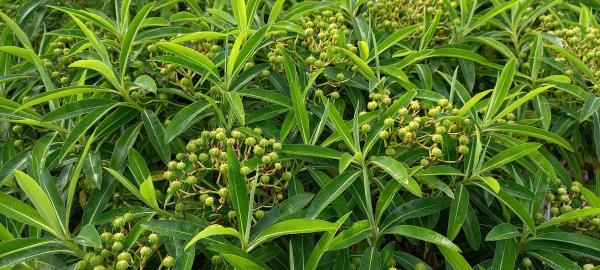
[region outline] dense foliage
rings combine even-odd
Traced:
[[[0,0],[0,269],[416,269],[593,269],[600,261],[600,31],[596,1],[526,0],[338,0],[322,1],[270,0],[113,0]]]

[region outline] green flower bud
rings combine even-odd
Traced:
[[[163,266],[169,268],[170,268],[174,265],[174,261],[173,257],[169,256],[167,256],[163,259],[162,264]]]

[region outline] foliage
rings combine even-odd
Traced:
[[[264,1],[132,0],[112,1],[0,0],[0,264],[3,269],[510,269],[593,269],[600,261],[600,33],[595,1],[496,0]]]

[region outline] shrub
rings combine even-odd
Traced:
[[[0,146],[0,265],[10,269],[387,269],[593,269],[600,260],[600,97],[600,36],[594,1],[457,1],[453,0],[309,1],[227,1],[165,0],[81,1],[0,1]]]

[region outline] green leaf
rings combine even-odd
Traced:
[[[544,263],[549,266],[553,269],[558,270],[580,270],[582,269],[577,263],[572,261],[566,257],[558,253],[549,251],[537,250],[535,251],[528,251],[527,254],[531,255]]]
[[[404,203],[396,208],[391,212],[388,215],[380,227],[379,229],[383,231],[404,221],[413,218],[431,215],[449,207],[451,203],[451,199],[443,196],[429,196],[431,197],[418,198]]]
[[[208,226],[201,231],[197,234],[185,245],[185,249],[188,249],[196,243],[196,242],[201,240],[205,238],[217,235],[226,235],[233,236],[240,239],[242,238],[239,232],[232,228],[224,227],[221,225],[217,224],[213,224],[213,225]]]
[[[51,240],[38,238],[23,238],[21,239],[17,239],[0,242],[0,265],[5,266],[10,266],[30,261],[42,256],[49,255],[54,255],[72,253],[72,252],[59,242]],[[12,269],[13,267],[8,268]]]
[[[291,155],[304,156],[323,158],[330,159],[340,159],[342,153],[334,149],[317,146],[312,145],[294,144],[284,144],[280,152]]]
[[[515,268],[517,253],[517,246],[515,240],[511,239],[501,240],[496,243],[495,252],[493,260],[491,270],[512,270]]]
[[[96,248],[101,248],[102,244],[100,236],[95,227],[89,224],[83,226],[79,233],[74,239],[77,242],[85,246]]]
[[[36,105],[51,101],[59,98],[71,96],[88,93],[104,93],[102,92],[111,93],[118,93],[113,90],[106,88],[94,86],[71,86],[67,87],[61,88],[45,92],[41,94],[36,95],[25,103],[15,110],[15,112],[21,111],[32,107]]]
[[[448,248],[455,251],[460,251],[460,248],[453,243],[448,239],[442,235],[434,231],[424,228],[416,226],[410,225],[400,225],[389,228],[382,232],[384,234],[392,234],[400,236],[403,236],[420,240]]]
[[[358,56],[352,52],[344,48],[340,48],[355,64],[364,75],[366,75],[368,79],[374,79],[376,78],[375,74],[369,65],[362,59]]]
[[[144,125],[145,130],[148,137],[154,148],[158,154],[161,160],[166,164],[170,161],[171,155],[171,151],[168,143],[165,142],[165,130],[155,113],[147,109],[142,112],[142,117]]]
[[[46,114],[41,120],[44,122],[53,122],[68,119],[79,115],[86,114],[100,107],[107,105],[116,103],[115,101],[107,99],[87,99],[83,100],[65,104],[65,105],[54,110]]]
[[[499,153],[493,157],[483,164],[479,170],[479,173],[489,171],[496,168],[525,156],[537,150],[542,144],[536,143],[525,143],[523,144],[514,146],[507,149]]]
[[[497,81],[491,97],[487,107],[488,108],[484,119],[492,119],[492,118],[500,108],[504,101],[512,84],[514,75],[516,71],[516,63],[515,59],[510,59],[504,67],[501,72],[497,79]]]
[[[141,75],[134,80],[134,84],[138,87],[143,89],[149,92],[155,93],[157,92],[157,88],[156,83],[150,76],[146,75]]]
[[[148,168],[144,159],[138,151],[132,148],[129,153],[128,158],[128,165],[131,172],[135,181],[138,185],[142,183],[150,177],[150,172]]]
[[[329,222],[321,220],[309,219],[292,219],[288,220],[282,221],[273,225],[268,228],[263,232],[256,237],[250,244],[248,248],[250,250],[262,243],[284,235],[299,234],[319,232],[326,231],[334,231],[338,229],[338,225],[334,223]]]
[[[91,181],[95,183],[96,188],[100,188],[102,181],[102,166],[100,157],[98,153],[94,152],[89,152],[86,156],[83,165],[83,172]]]
[[[35,209],[19,200],[13,197],[2,192],[0,192],[0,213],[8,218],[22,223],[31,226],[35,227],[40,228],[53,234],[57,236],[60,231],[55,231],[49,224]]]
[[[117,140],[115,144],[115,147],[112,152],[110,165],[114,170],[121,171],[129,154],[132,147],[135,142],[141,128],[141,123],[131,126],[125,130]]]
[[[235,117],[237,119],[241,126],[245,126],[245,113],[244,109],[243,102],[240,96],[237,92],[231,92],[231,91],[226,93],[227,99],[229,103],[231,112]]]
[[[70,132],[63,144],[60,150],[59,159],[62,160],[67,155],[69,151],[72,147],[79,139],[83,137],[86,132],[107,113],[116,105],[110,104],[98,108],[93,111],[89,113],[80,120]]]
[[[438,248],[446,260],[447,263],[454,269],[468,270],[472,270],[472,268],[462,255],[457,251],[453,249],[440,245],[438,245]]]
[[[394,197],[397,193],[401,186],[399,181],[389,181],[381,192],[378,200],[376,205],[375,220],[377,224],[384,212],[387,208],[392,202]]]
[[[371,226],[368,220],[363,220],[353,223],[348,229],[343,231],[336,236],[329,245],[328,250],[335,250],[344,249],[349,247],[359,242],[368,237],[371,233]]]
[[[546,227],[556,226],[566,222],[578,219],[584,217],[600,215],[600,208],[580,208],[563,214],[559,216],[551,218],[551,219],[539,225],[536,229],[548,228]]]
[[[509,134],[513,133],[530,137],[538,138],[549,142],[554,143],[570,151],[574,151],[573,147],[571,146],[569,142],[562,137],[555,134],[551,132],[535,127],[516,124],[511,124],[509,125],[496,125],[485,129],[486,132],[501,132]]]
[[[367,248],[366,248],[362,256],[360,267],[357,269],[362,270],[381,269],[381,259],[380,254],[375,247],[369,247]]]
[[[600,198],[596,195],[590,190],[582,186],[580,186],[580,191],[583,196],[584,199],[591,207],[596,208],[600,208]],[[598,185],[598,182],[595,184]]]
[[[447,234],[449,239],[453,240],[458,234],[466,217],[469,204],[469,195],[468,191],[464,185],[460,185],[454,192],[455,196],[452,202],[450,209]]]
[[[230,192],[231,203],[236,213],[237,219],[239,226],[238,232],[239,231],[243,239],[248,239],[250,231],[251,213],[249,206],[250,205],[248,192],[245,178],[241,173],[239,160],[231,145],[227,145],[227,162],[228,166],[227,173],[227,186]]]
[[[301,136],[305,144],[309,144],[310,140],[310,129],[309,116],[307,111],[305,98],[301,91],[299,83],[296,72],[296,67],[293,62],[290,56],[286,53],[284,56],[284,63],[286,67],[286,75],[290,89],[291,100],[292,102],[295,119],[298,124],[300,131]]]
[[[141,183],[140,188],[140,194],[144,199],[148,205],[156,209],[160,208],[159,207],[156,196],[156,192],[154,188],[153,181],[151,177],[149,177]]]
[[[536,229],[535,224],[531,217],[521,203],[516,199],[512,197],[504,191],[500,190],[496,192],[487,186],[482,185],[476,182],[473,182],[483,188],[500,201],[521,219],[531,233],[535,235]]]
[[[62,221],[62,217],[59,216],[58,211],[53,205],[50,199],[36,181],[28,175],[18,170],[14,170],[15,177],[20,187],[35,207],[39,214],[44,220],[52,229],[52,231],[58,233],[59,238],[65,239],[69,237],[68,228]]]
[[[544,54],[543,38],[541,34],[537,34],[535,38],[531,43],[530,55],[529,56],[529,61],[531,69],[531,77],[532,81],[536,81],[537,77],[538,77],[542,62],[543,52]]]
[[[119,58],[119,67],[121,72],[120,77],[124,78],[127,71],[127,62],[129,57],[137,34],[142,24],[142,23],[154,6],[154,3],[148,3],[137,11],[137,14],[131,22],[121,43],[122,45]]]
[[[412,34],[418,27],[418,25],[410,25],[412,26],[407,26],[397,31],[395,31],[390,35],[384,39],[384,40],[377,44],[377,50],[378,54],[380,54],[396,44],[403,39],[408,36]],[[374,57],[372,56],[369,58],[371,59]]]
[[[485,239],[487,241],[495,241],[511,239],[515,238],[520,236],[521,234],[517,228],[513,225],[509,223],[504,223],[496,225],[486,236]]]
[[[210,73],[214,77],[218,78],[218,72],[213,62],[208,58],[206,56],[195,50],[181,45],[170,42],[160,42],[156,44],[156,45],[169,52],[172,53],[181,58],[189,61],[195,65],[197,65]]]
[[[308,209],[306,216],[308,218],[316,218],[322,210],[344,192],[354,181],[361,173],[358,171],[346,171],[333,179],[329,182],[318,192],[313,201]]]
[[[276,222],[280,220],[284,219],[290,215],[296,213],[302,209],[313,199],[314,195],[310,193],[305,193],[303,192],[290,197],[283,201],[278,203],[277,205],[267,212],[265,216],[253,226],[252,231],[252,235],[251,239],[254,239],[260,233]]]
[[[496,120],[506,115],[520,107],[523,104],[538,95],[546,91],[550,88],[554,87],[554,85],[546,85],[548,86],[543,86],[532,90],[527,92],[524,96],[515,101],[510,103],[506,108],[494,116],[492,120]]]
[[[121,89],[121,85],[118,80],[116,76],[111,69],[111,68],[101,61],[97,60],[78,60],[69,65],[70,68],[84,68],[91,69],[99,73],[103,76],[117,89]]]
[[[227,244],[220,244],[216,245],[212,245],[208,246],[208,249],[218,253],[230,264],[236,269],[259,270],[271,270],[268,266],[261,261],[254,257],[246,253],[241,249],[237,247]]]
[[[144,197],[143,197],[139,191],[131,182],[131,181],[124,177],[122,174],[115,170],[110,168],[104,167],[105,171],[106,170],[116,179],[130,192],[142,201],[145,201]]]
[[[398,161],[386,156],[382,156],[380,157],[376,157],[370,161],[377,166],[382,169],[391,176],[410,192],[416,196],[421,197],[422,193],[420,187],[416,181],[408,176],[407,170],[405,165]]]
[[[183,108],[175,114],[170,123],[165,130],[165,144],[170,142],[189,128],[200,119],[200,115],[211,106],[208,102],[201,100],[202,101],[197,101]]]

